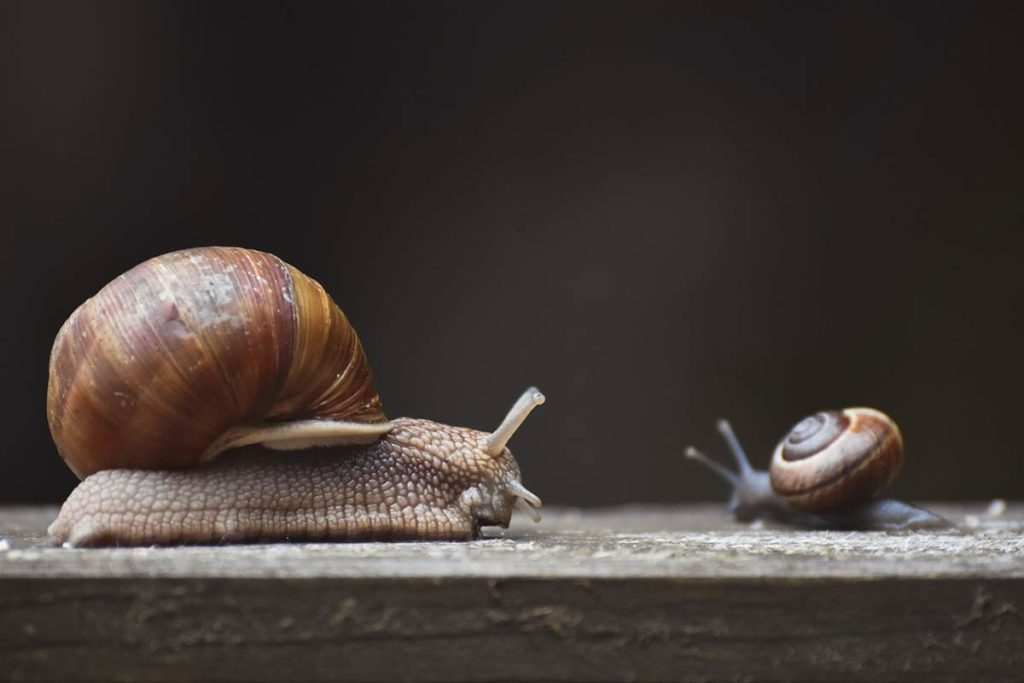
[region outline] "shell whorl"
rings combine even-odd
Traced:
[[[820,512],[841,507],[874,496],[894,479],[902,464],[902,437],[898,428],[890,418],[879,411],[867,408],[852,408],[839,411],[824,411],[804,419],[779,443],[772,456],[770,478],[772,488],[795,508],[812,512]]]
[[[271,254],[242,248],[210,247],[175,252],[149,259],[112,281],[76,310],[59,331],[50,358],[47,416],[57,449],[73,471],[81,477],[102,469],[173,469],[195,465],[219,437],[239,426],[310,420],[380,423],[386,421],[359,338],[340,309],[317,282]]]

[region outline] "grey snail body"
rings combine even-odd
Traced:
[[[849,408],[843,410],[823,411],[802,420],[780,442],[774,451],[768,471],[753,468],[728,422],[721,419],[717,426],[737,464],[737,471],[729,470],[692,447],[687,448],[686,455],[711,469],[733,486],[728,508],[739,521],[768,520],[810,529],[908,531],[923,529],[940,529],[953,527],[947,520],[925,509],[903,501],[875,497],[898,475],[904,454],[902,436],[894,421],[885,414],[871,408]]]
[[[272,254],[243,248],[211,247],[174,252],[150,259],[112,281],[76,310],[57,334],[50,360],[47,414],[52,436],[62,458],[83,481],[71,493],[49,531],[54,542],[72,545],[133,545],[292,540],[394,540],[475,538],[486,525],[507,526],[514,507],[536,519],[541,500],[522,485],[519,467],[506,444],[531,410],[545,400],[539,390],[528,388],[493,434],[412,418],[386,419],[360,342],[344,314],[318,283]]]

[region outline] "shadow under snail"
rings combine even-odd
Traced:
[[[896,477],[902,464],[904,440],[895,422],[879,411],[867,407],[821,412],[803,419],[778,444],[773,454],[769,472],[753,468],[728,422],[720,419],[717,426],[738,466],[737,472],[730,470],[690,446],[686,451],[687,457],[703,464],[733,486],[729,509],[739,521],[768,520],[807,528],[857,530],[908,530],[953,528],[952,523],[925,509],[902,501],[874,497]]]
[[[59,330],[50,358],[47,417],[58,452],[82,482],[71,493],[48,532],[55,542],[73,545],[139,545],[271,540],[361,540],[468,539],[478,537],[481,526],[507,526],[514,506],[538,521],[539,498],[522,486],[519,466],[505,444],[544,395],[528,388],[493,434],[411,418],[386,419],[359,338],[338,306],[318,283],[272,254],[242,248],[210,247],[179,251],[152,258],[116,278],[78,308]],[[297,450],[328,444],[345,448]]]

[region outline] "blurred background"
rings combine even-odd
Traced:
[[[56,330],[77,305],[122,271],[155,254],[196,245],[241,245],[271,251],[321,281],[360,330],[388,413],[493,429],[526,385],[537,384],[549,398],[511,442],[529,486],[549,503],[582,505],[722,499],[725,486],[681,456],[689,442],[724,458],[713,420],[728,415],[754,459],[765,465],[772,446],[799,418],[818,409],[866,404],[889,411],[903,427],[908,458],[894,493],[916,499],[1024,498],[1024,461],[1020,444],[1024,230],[1024,50],[1018,5],[982,3],[394,3],[326,4],[42,2],[0,4],[0,277],[3,293],[4,442],[0,502],[60,502],[76,482],[52,446],[44,414],[48,354]]]

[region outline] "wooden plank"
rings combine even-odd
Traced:
[[[1012,503],[1004,516],[987,516],[984,505],[935,506],[971,533],[907,534],[802,532],[737,525],[723,515],[719,506],[639,507],[592,511],[550,511],[539,527],[516,525],[494,538],[471,543],[232,546],[198,548],[71,550],[49,547],[42,532],[55,510],[28,508],[0,510],[0,533],[12,546],[0,555],[0,676],[10,679],[112,680],[333,680],[626,680],[789,679],[830,680],[1020,679],[1024,672],[1024,506]]]

